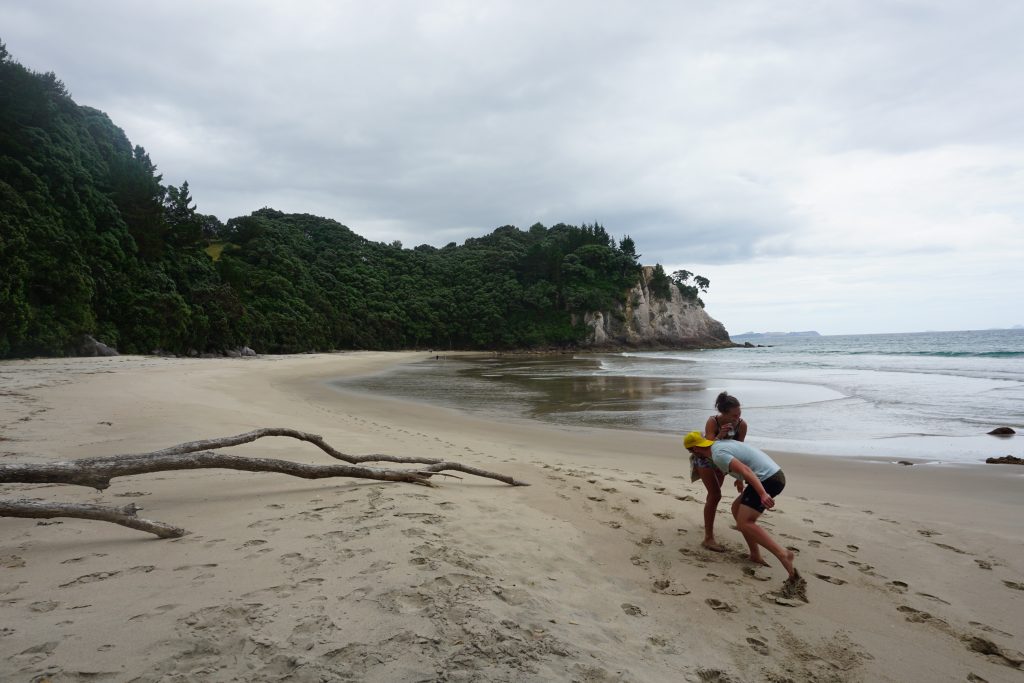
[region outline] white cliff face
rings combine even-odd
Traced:
[[[640,281],[628,292],[624,305],[616,310],[587,313],[583,321],[593,330],[589,343],[595,346],[621,345],[640,347],[706,347],[731,345],[728,334],[723,325],[709,316],[698,302],[686,300],[675,286],[670,287],[671,300],[655,299],[648,288],[654,269],[645,265]]]

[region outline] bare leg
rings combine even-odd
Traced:
[[[768,566],[767,562],[761,558],[758,544],[744,533],[744,538],[748,544],[749,558],[752,562],[766,566]],[[733,516],[737,524],[736,528],[743,533],[742,528],[739,522],[739,512],[741,505],[742,494],[733,501],[731,506]]]
[[[707,495],[704,507],[704,520],[705,536],[701,546],[713,551],[721,552],[725,549],[715,540],[714,531],[714,523],[718,505],[721,499],[721,490],[720,481],[715,471],[710,468],[700,467],[698,473],[707,490]]]
[[[752,549],[751,559],[755,561],[763,561],[756,546],[764,547],[776,557],[787,571],[790,579],[797,575],[793,563],[794,554],[780,545],[761,527],[756,523],[761,514],[756,510],[745,505],[739,504],[736,509],[736,519],[738,527]]]

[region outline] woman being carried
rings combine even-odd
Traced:
[[[704,508],[705,537],[702,543],[703,548],[717,552],[722,552],[726,549],[718,543],[714,536],[714,523],[717,507],[722,497],[721,488],[725,475],[707,458],[691,453],[691,481],[701,480],[708,491]],[[704,433],[705,438],[711,441],[729,439],[744,441],[747,431],[747,423],[740,418],[741,410],[739,400],[724,391],[718,395],[715,404],[718,414],[709,417],[706,423]]]

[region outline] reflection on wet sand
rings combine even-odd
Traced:
[[[649,419],[651,414],[696,407],[706,402],[704,394],[694,395],[709,388],[702,378],[656,377],[610,374],[603,369],[602,356],[562,356],[548,357],[501,355],[486,358],[426,361],[386,375],[345,382],[344,387],[361,389],[407,398],[443,403],[451,406],[498,415],[537,418],[567,424],[585,424],[595,426],[654,426]]]

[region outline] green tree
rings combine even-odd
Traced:
[[[473,349],[570,346],[584,339],[583,313],[617,307],[641,275],[634,241],[627,235],[616,243],[601,224],[533,226],[524,231],[508,224],[458,245],[403,247],[399,240],[388,244],[366,240],[338,222],[305,214],[286,214],[267,207],[225,222],[200,212],[188,182],[166,185],[144,148],[131,142],[103,112],[75,104],[55,74],[33,72],[14,62],[0,42],[0,357],[64,353],[86,332],[127,352],[224,350],[244,343],[266,353],[347,348],[386,349],[420,347]],[[707,280],[697,278],[693,290],[706,292]]]
[[[653,297],[666,300],[671,298],[670,288],[672,281],[666,273],[660,263],[654,266],[651,279],[648,286]]]

